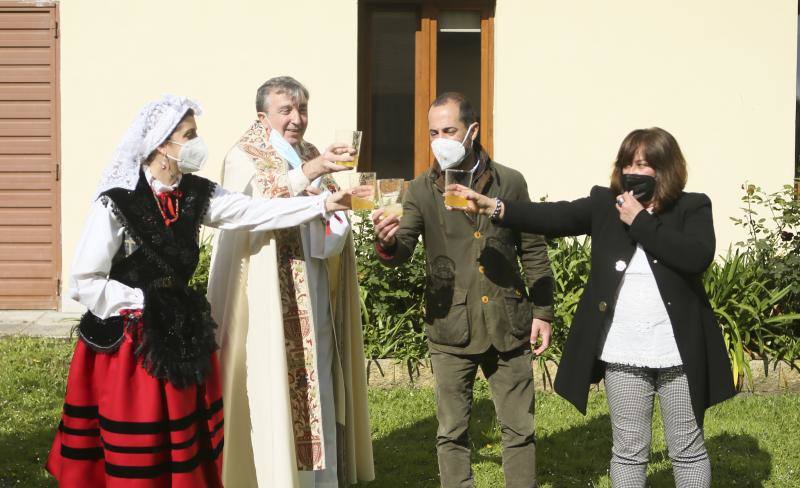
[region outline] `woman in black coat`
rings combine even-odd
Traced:
[[[468,211],[488,215],[497,223],[519,231],[554,236],[592,235],[591,273],[570,328],[555,383],[555,390],[585,414],[589,385],[604,377],[614,437],[610,473],[613,487],[644,487],[650,447],[653,398],[658,393],[676,486],[710,486],[710,464],[704,444],[702,429],[705,409],[735,395],[731,371],[722,336],[702,283],[702,275],[714,258],[715,242],[710,199],[704,194],[683,192],[687,177],[685,160],[674,137],[659,127],[633,131],[622,142],[611,177],[610,188],[595,186],[587,197],[570,202],[540,203],[503,201],[486,197],[456,184],[446,189],[470,200]]]

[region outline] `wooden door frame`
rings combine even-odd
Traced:
[[[38,0],[34,2],[26,0],[0,0],[0,10],[14,12],[37,11],[44,9],[52,10],[52,23],[50,28],[53,32],[53,47],[50,60],[53,68],[54,76],[51,88],[51,102],[53,106],[51,122],[52,140],[52,162],[51,173],[55,181],[52,193],[52,209],[53,213],[52,226],[52,247],[51,256],[54,268],[55,274],[52,278],[55,282],[55,295],[51,304],[47,309],[61,310],[62,283],[61,276],[62,272],[61,199],[61,144],[60,129],[61,123],[60,94],[60,6],[57,0]]]
[[[372,11],[384,9],[411,10],[416,9],[419,17],[418,27],[415,36],[414,143],[414,175],[418,176],[426,171],[434,161],[429,142],[427,115],[430,104],[436,97],[437,83],[436,75],[437,55],[438,13],[442,10],[478,10],[481,14],[481,106],[480,142],[489,154],[493,154],[494,61],[494,1],[486,0],[417,0],[402,2],[395,0],[369,0],[358,3],[358,53],[359,65],[357,98],[358,128],[363,131],[370,131],[372,124],[371,85],[369,60],[370,52],[370,30],[369,15]],[[366,161],[365,169],[372,169],[372,137],[369,133],[362,143],[362,160]]]
[[[414,175],[417,176],[425,172],[433,163],[434,158],[429,143],[427,113],[430,105],[437,95],[437,79],[436,75],[437,57],[438,13],[442,10],[454,10],[481,11],[481,66],[480,143],[489,154],[493,154],[494,38],[494,5],[481,0],[441,1],[423,3],[421,14],[421,24],[416,37],[416,59]]]
[[[433,157],[430,146],[427,116],[429,106],[436,96],[436,65],[437,60],[436,43],[438,21],[435,7],[429,3],[423,5],[420,14],[420,25],[418,30],[415,34],[415,99],[414,122],[414,176],[418,176],[426,171],[432,163]]]

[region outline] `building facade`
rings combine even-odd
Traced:
[[[592,185],[607,183],[613,159],[623,137],[632,129],[659,125],[676,135],[689,164],[689,191],[707,192],[713,201],[719,253],[741,237],[728,218],[739,214],[741,186],[746,180],[771,190],[793,181],[794,156],[797,2],[786,0],[766,2],[707,0],[692,2],[493,0],[292,0],[207,0],[116,0],[0,1],[0,308],[80,308],[62,292],[95,185],[116,144],[142,104],[167,92],[191,96],[205,107],[198,128],[210,146],[212,156],[202,175],[218,180],[224,155],[253,119],[255,89],[269,77],[288,74],[303,82],[311,91],[308,140],[322,147],[331,142],[336,128],[359,128],[365,132],[362,161],[383,177],[414,177],[430,164],[426,115],[428,105],[438,92],[455,89],[467,93],[479,110],[483,143],[497,160],[524,173],[532,198],[571,199],[586,195]]]

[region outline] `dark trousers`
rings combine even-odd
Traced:
[[[441,483],[444,488],[473,487],[468,429],[473,397],[473,385],[479,365],[489,384],[497,416],[501,427],[503,468],[507,488],[536,488],[534,421],[533,423],[534,397],[530,347],[526,346],[510,352],[500,353],[492,347],[483,354],[461,356],[431,350],[431,359],[436,386],[438,428],[437,433],[437,451]]]

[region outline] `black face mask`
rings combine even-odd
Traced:
[[[637,174],[623,174],[621,180],[624,191],[632,191],[635,198],[641,203],[648,203],[652,198],[655,191],[655,179],[653,176]]]

